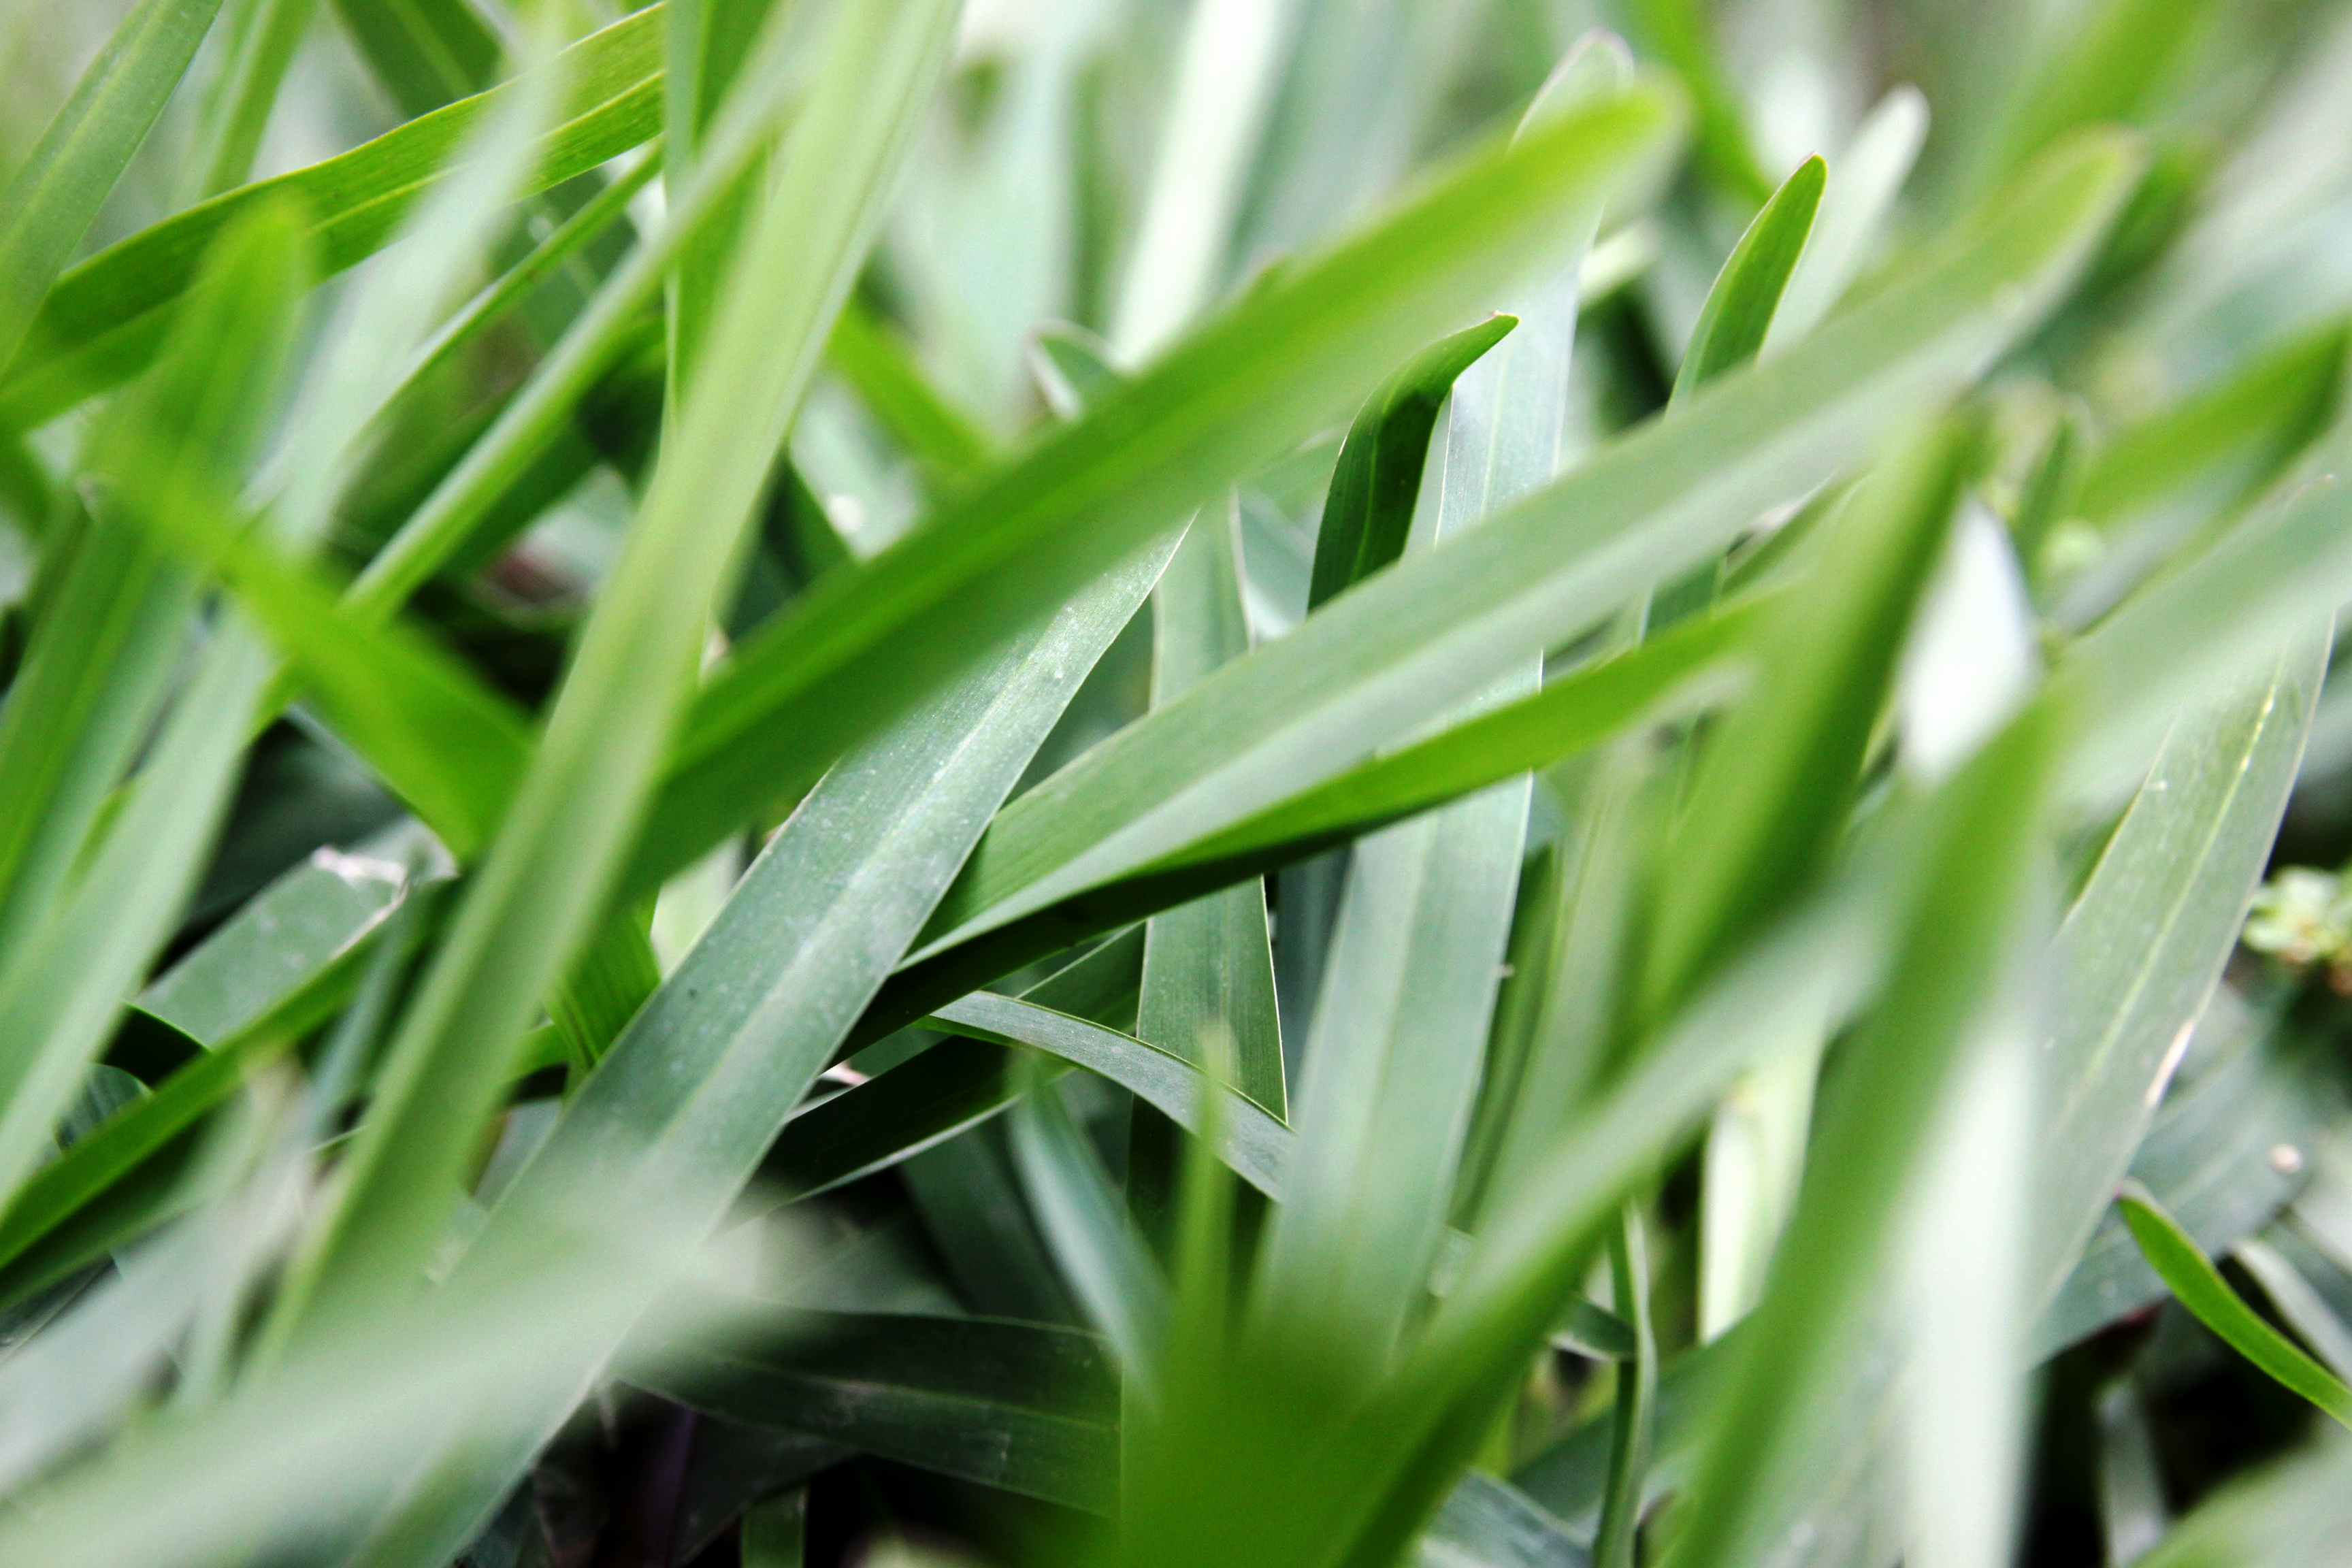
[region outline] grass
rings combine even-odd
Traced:
[[[983,6],[974,0],[117,0],[11,11],[0,164],[0,1563],[385,1568],[775,1568],[899,1562],[1280,1568],[2304,1563],[2341,1536],[2352,1346],[2352,688],[2330,677],[2335,613],[2352,595],[2343,231],[2352,16],[2331,3],[2020,5],[1977,26],[1923,5],[1179,0]]]

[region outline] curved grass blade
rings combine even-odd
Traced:
[[[1668,406],[1684,401],[1697,386],[1754,357],[1763,345],[1784,291],[1806,246],[1826,183],[1826,165],[1819,155],[1807,159],[1774,193],[1742,235],[1708,292],[1684,353]]]
[[[1330,597],[1393,563],[1403,552],[1438,413],[1460,374],[1518,324],[1515,317],[1500,316],[1445,338],[1421,352],[1367,400],[1343,441],[1318,531],[1307,605],[1311,612]]]
[[[2116,1200],[2145,1257],[2179,1300],[2213,1332],[2279,1384],[2310,1402],[2344,1426],[2352,1429],[2352,1390],[2248,1307],[2188,1236],[2143,1187],[2128,1183]]]
[[[225,29],[224,59],[198,112],[194,153],[187,166],[188,191],[194,199],[205,199],[247,182],[288,71],[315,11],[316,0],[232,0],[231,21]]]
[[[227,228],[259,207],[289,199],[306,210],[321,271],[337,272],[380,250],[478,124],[513,88],[508,85],[454,103],[336,158],[228,192],[114,245],[59,277],[0,377],[0,414],[20,427],[37,426],[136,372],[152,359],[207,248]],[[542,138],[529,184],[542,190],[585,172],[646,140],[658,130],[660,11],[656,6],[624,18],[566,50],[556,66],[566,87],[555,126]]]

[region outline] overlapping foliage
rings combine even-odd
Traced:
[[[1938,5],[1555,0],[140,0],[13,14],[25,97],[0,128],[0,1562],[754,1568],[899,1557],[1286,1568],[2313,1563],[2342,1538],[2352,1372],[2352,1117],[2339,1080],[2352,902],[2322,867],[2352,852],[2333,616],[2352,593],[2352,502],[2343,488],[2352,16],[2323,2]]]

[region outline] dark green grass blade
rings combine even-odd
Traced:
[[[639,1381],[669,1398],[732,1420],[801,1432],[887,1459],[1098,1514],[1112,1505],[1118,1422],[1117,1379],[1100,1340],[1079,1331],[1017,1321],[794,1312],[761,1324],[757,1338],[739,1337],[711,1348],[673,1347],[655,1352],[656,1368]]]
[[[1344,438],[1318,527],[1307,599],[1308,610],[1394,562],[1402,552],[1438,413],[1458,375],[1517,325],[1516,318],[1498,316],[1440,341],[1421,352],[1367,400]]]
[[[194,279],[205,251],[229,226],[263,205],[289,198],[307,213],[320,268],[331,274],[380,250],[486,113],[494,113],[502,88],[442,108],[334,159],[228,192],[110,247],[58,279],[0,380],[0,414],[21,426],[37,425],[136,372],[153,356],[175,305]],[[590,170],[658,132],[660,13],[656,7],[628,16],[572,47],[562,60],[567,93],[555,127],[543,140],[530,184],[542,189]]]
[[[2116,1200],[2144,1255],[2179,1301],[2217,1335],[2276,1382],[2313,1404],[2342,1426],[2352,1428],[2352,1390],[2252,1310],[2145,1188],[2128,1184]]]

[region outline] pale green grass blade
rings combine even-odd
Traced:
[[[1298,1121],[1302,1135],[1285,1204],[1275,1215],[1259,1258],[1254,1308],[1265,1333],[1300,1344],[1320,1334],[1334,1367],[1383,1361],[1402,1332],[1441,1239],[1481,1069],[1520,868],[1531,784],[1524,774],[1357,844],[1307,1043]],[[1601,215],[1591,208],[1575,217],[1571,248],[1516,305],[1517,330],[1457,374],[1450,395],[1442,478],[1401,543],[1408,554],[1438,549],[1553,479],[1562,460],[1580,269]],[[1570,51],[1528,113],[1520,138],[1622,89],[1631,67],[1614,38],[1591,37]],[[1474,700],[1484,709],[1540,687],[1540,661],[1505,673]],[[1377,566],[1370,531],[1358,566]]]
[[[652,880],[916,696],[965,649],[996,635],[1223,490],[1235,477],[1284,454],[1419,346],[1559,247],[1558,222],[1652,168],[1673,134],[1674,110],[1654,89],[1640,89],[1559,121],[1509,150],[1473,159],[1356,240],[1281,275],[1210,322],[1126,388],[947,508],[863,572],[820,590],[742,648],[697,706],[631,881]]]
[[[934,923],[932,947],[968,937],[1150,861],[1344,768],[1539,650],[1570,640],[1654,582],[1708,558],[1746,518],[1834,472],[1905,412],[1916,414],[1977,370],[2069,276],[2113,210],[2132,160],[2126,148],[2102,137],[2078,145],[1997,206],[1995,216],[1909,281],[1836,321],[1775,363],[1727,376],[1671,422],[1645,426],[1502,517],[1388,573],[1093,752],[1023,797],[993,828]]]
[[[1121,358],[1137,363],[1155,356],[1213,300],[1223,281],[1235,225],[1302,0],[1202,0],[1189,11],[1131,258],[1114,314],[1110,338]]]
[[[2304,750],[2326,660],[2324,638],[2282,651],[2269,672],[2221,712],[2183,722],[2166,743],[2056,935],[2057,989],[2047,1055],[2047,1104],[2034,1163],[2038,1210],[2028,1281],[2038,1310],[2046,1306],[2080,1257],[2144,1135],[2235,944],[2247,905],[2261,877]]]
[[[1110,1511],[1118,1426],[1118,1381],[1102,1341],[1082,1331],[1008,1321],[791,1312],[713,1346],[676,1352],[646,1384],[667,1397],[730,1419],[796,1431],[893,1461],[1097,1514]]]
[[[235,189],[118,243],[64,274],[44,301],[0,382],[0,411],[18,426],[37,426],[135,373],[153,358],[176,304],[194,281],[206,249],[228,227],[257,207],[289,196],[308,212],[320,269],[331,274],[380,250],[508,89],[499,89],[450,105],[331,160]],[[658,131],[660,13],[656,7],[625,18],[566,50],[560,70],[567,85],[554,128],[542,141],[530,183],[541,189],[577,175],[646,141]]]
[[[2047,728],[2030,715],[2011,726],[1945,788],[1949,815],[1901,955],[1821,1118],[1807,1182],[1690,1489],[1691,1511],[1667,1561],[1680,1568],[1741,1561],[1777,1535],[1791,1501],[1783,1482],[1817,1440],[1808,1408],[1855,1376],[1851,1352],[1871,1327],[1868,1294],[1857,1287],[1885,1267],[1922,1135],[2002,994],[2016,984],[2021,923],[2031,919],[2041,878],[2042,802],[2054,760]]]
[[[853,297],[839,317],[827,350],[828,364],[846,380],[866,406],[924,470],[934,486],[952,488],[983,471],[992,457],[992,442],[972,418],[933,386],[905,344],[870,309]]]
[[[2176,1297],[2210,1330],[2279,1384],[2317,1406],[2340,1425],[2352,1429],[2352,1390],[2249,1308],[2192,1240],[2143,1187],[2129,1184],[2116,1200],[2144,1255]]]
[[[2293,1568],[2325,1560],[2326,1553],[2339,1542],[2352,1512],[2346,1500],[2347,1481],[2352,1481],[2352,1449],[2338,1441],[2277,1460],[2221,1488],[2189,1513],[2147,1555],[2136,1561],[2145,1568]]]
[[[0,364],[14,358],[33,323],[34,315],[181,80],[220,7],[221,0],[142,0],[121,22],[0,196]]]
[[[1876,104],[1833,161],[1811,233],[1780,296],[1759,353],[1777,354],[1811,331],[1830,312],[1868,261],[1873,245],[1880,239],[1928,129],[1927,101],[1915,88],[1896,87]]]
[[[2209,710],[2268,669],[2282,644],[2326,626],[2352,585],[2352,496],[2339,479],[2285,480],[2277,496],[2205,550],[2136,593],[2053,663],[2045,700],[2069,705],[2084,731],[2069,750],[2069,789],[2095,795],[2113,790],[2118,779],[2137,776],[2179,714]]]
[[[1263,886],[1251,879],[1152,919],[1147,927],[1137,1035],[1198,1064],[1215,1058],[1222,1041],[1238,1089],[1279,1116],[1286,1107],[1282,1051]],[[1213,504],[1192,521],[1155,590],[1154,700],[1167,701],[1223,663],[1246,654],[1252,641],[1242,595],[1236,514]]]
[[[198,111],[194,145],[186,166],[186,188],[194,199],[208,198],[247,182],[292,60],[316,10],[316,0],[231,0],[231,18],[224,27],[224,58]]]
[[[1211,1082],[1201,1065],[1163,1047],[1024,999],[981,991],[945,1006],[934,1016],[939,1025],[968,1037],[1040,1051],[1085,1068],[1125,1089],[1189,1131],[1202,1134],[1207,1121],[1202,1107]],[[1216,1118],[1219,1154],[1238,1175],[1269,1196],[1280,1199],[1295,1139],[1279,1116],[1236,1087],[1219,1090]],[[922,1058],[898,1071],[919,1072]]]

